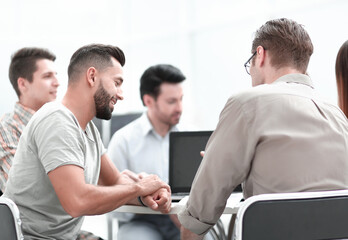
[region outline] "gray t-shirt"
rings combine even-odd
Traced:
[[[106,153],[98,131],[92,121],[88,124],[85,131],[82,130],[77,120],[71,111],[60,103],[52,102],[44,105],[32,118],[25,129],[20,139],[18,147],[10,173],[9,178],[4,196],[8,197],[14,201],[18,206],[22,222],[22,227],[25,239],[76,239],[78,233],[81,227],[83,221],[83,217],[73,218],[65,212],[55,192],[47,174],[58,167],[65,165],[76,165],[84,169],[85,179],[86,183],[96,185],[99,177],[101,155]]]

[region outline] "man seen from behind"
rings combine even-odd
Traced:
[[[217,221],[225,208],[226,202],[233,190],[238,184],[243,183],[243,190],[244,198],[265,193],[299,192],[347,189],[348,185],[347,173],[348,169],[348,126],[346,118],[336,104],[327,101],[318,95],[314,88],[313,82],[307,73],[308,64],[313,51],[313,46],[310,38],[303,26],[290,19],[283,18],[268,21],[257,30],[252,45],[250,58],[245,65],[247,72],[251,74],[253,88],[246,91],[230,97],[221,113],[217,127],[207,144],[203,160],[194,180],[189,199],[185,208],[179,215],[179,219],[182,225],[181,240],[201,239],[205,234]]]

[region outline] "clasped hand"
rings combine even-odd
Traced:
[[[140,188],[139,197],[140,195],[144,204],[153,210],[159,211],[163,213],[168,213],[171,208],[171,191],[169,185],[164,182],[156,175],[143,173],[137,174],[128,170],[124,170],[121,174],[132,181],[137,183]]]

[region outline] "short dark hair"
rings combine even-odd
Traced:
[[[339,104],[340,107],[347,117],[348,117],[348,40],[343,43],[343,44],[339,50],[337,55],[335,68],[336,76],[336,80],[338,92]]]
[[[280,19],[270,20],[263,25],[257,30],[252,46],[252,52],[255,52],[258,46],[262,46],[267,52],[268,50],[271,57],[271,65],[277,68],[287,66],[291,66],[300,71],[306,73],[310,57],[313,52],[313,46],[310,38],[308,34],[301,24],[289,19],[282,18]]]
[[[111,57],[114,57],[123,67],[125,63],[125,56],[122,50],[116,46],[99,44],[91,44],[82,47],[77,50],[72,56],[69,63],[68,72],[69,84],[75,81],[77,76],[83,71],[87,68],[92,66],[96,68],[97,70],[101,70],[112,65]]]
[[[159,64],[150,67],[143,73],[140,79],[140,93],[141,99],[144,106],[143,96],[146,94],[152,95],[156,100],[159,94],[159,92],[161,83],[179,83],[183,82],[186,78],[181,71],[177,68],[171,65],[167,64]]]
[[[34,81],[33,80],[33,74],[37,69],[36,61],[43,59],[47,59],[55,62],[56,56],[48,50],[43,48],[30,47],[26,47],[18,50],[11,56],[11,62],[9,68],[9,78],[12,85],[18,97],[20,97],[20,92],[18,86],[18,78],[22,77],[26,79],[30,82]]]

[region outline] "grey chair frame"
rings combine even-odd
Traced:
[[[219,219],[215,226],[210,230],[211,235],[213,239],[214,240],[226,240],[227,238],[224,228],[224,226],[221,220],[222,219]],[[114,229],[113,228],[113,219],[115,219],[110,212],[108,215],[107,213],[107,222],[108,236],[108,240],[113,240]]]
[[[286,193],[264,194],[251,197],[246,200],[238,211],[236,221],[235,235],[234,238],[238,240],[243,240],[256,239],[261,240],[265,239],[270,240],[280,239],[284,240],[333,239],[339,239],[348,238],[348,190],[338,190],[336,191],[304,192],[298,193]]]
[[[0,239],[3,240],[23,240],[24,238],[21,229],[21,225],[20,214],[18,208],[14,202],[10,199],[2,196],[0,198]]]

